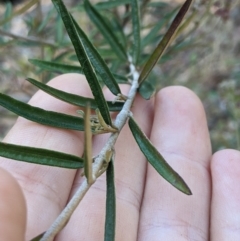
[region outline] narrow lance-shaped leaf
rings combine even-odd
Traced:
[[[55,40],[60,46],[64,38],[64,28],[63,23],[60,16],[58,14],[56,21],[55,25],[56,24],[55,30],[56,32],[55,36]]]
[[[106,173],[107,188],[106,207],[106,211],[105,226],[105,230],[104,241],[114,241],[115,239],[115,234],[116,214],[116,200],[115,193],[114,174],[114,165],[113,160],[112,158],[108,165],[108,167]]]
[[[124,29],[121,22],[120,21],[118,17],[113,15],[111,19],[111,25],[114,30],[114,32],[118,38],[118,41],[122,44],[120,45],[125,46],[129,45],[126,43],[128,42],[127,37],[124,32]],[[110,52],[108,56],[105,57],[108,59],[109,59],[109,55],[111,56],[112,51],[113,50],[109,49],[110,51],[108,52]],[[101,48],[99,52],[101,55],[102,56],[101,52]],[[118,60],[120,63],[122,62]],[[106,52],[106,49],[105,50]]]
[[[139,91],[140,95],[145,99],[147,100],[151,98],[155,95],[156,91],[155,85],[154,87],[148,80],[146,81],[140,86]]]
[[[91,106],[92,109],[94,109],[98,108],[95,100],[90,98],[84,97],[77,95],[68,93],[54,88],[43,83],[38,81],[31,78],[27,78],[26,80],[28,81],[39,88],[40,89],[49,94],[59,99],[69,103],[73,105],[81,107],[85,107],[87,102],[89,102]],[[107,102],[110,111],[119,111],[122,109],[123,105],[123,103],[122,102],[118,102],[112,103],[111,101]]]
[[[40,148],[36,148],[11,144],[0,142],[0,156],[7,158],[25,162],[38,164],[52,166],[65,168],[74,169],[82,168],[83,166],[83,159],[80,158],[76,156],[60,152],[44,149]]]
[[[176,16],[167,32],[162,39],[156,48],[153,52],[148,60],[144,66],[140,74],[139,80],[138,80],[140,84],[145,80],[151,71],[163,54],[166,49],[169,45],[173,39],[176,32],[181,24],[184,17],[188,11],[191,5],[192,1],[193,0],[186,0],[186,1],[181,8]]]
[[[92,44],[86,35],[77,23],[73,17],[72,18],[72,19],[78,34],[84,46],[88,56],[91,62],[97,73],[98,73],[102,80],[114,95],[118,95],[121,91],[118,84],[109,69],[105,62]]]
[[[91,130],[90,113],[90,107],[89,102],[86,106],[84,116],[84,125],[85,129],[84,134],[84,156],[84,173],[87,179],[88,184],[89,184],[93,183],[92,164],[92,134]]]
[[[192,195],[191,191],[187,185],[181,177],[180,177],[178,173],[176,173],[157,150],[146,136],[141,130],[137,124],[132,117],[130,117],[129,122],[129,126],[134,137],[138,145],[148,161],[165,180],[166,180],[179,190],[188,195]]]
[[[61,64],[53,62],[41,60],[35,59],[29,59],[28,61],[32,64],[41,68],[44,69],[58,73],[73,73],[84,74],[83,69],[79,66],[70,65],[66,64]]]
[[[127,58],[127,56],[123,46],[119,43],[117,36],[114,34],[113,30],[109,28],[108,24],[106,23],[104,19],[99,13],[90,3],[88,0],[84,0],[84,5],[85,9],[91,20],[96,26],[102,34],[106,40],[115,52],[117,56],[119,56],[121,59],[126,60]]]
[[[47,111],[37,107],[34,107],[30,105],[17,100],[10,97],[1,93],[0,94],[0,105],[9,110],[20,116],[21,116],[27,119],[44,125],[52,126],[60,128],[76,130],[83,131],[84,129],[84,123],[82,118],[77,117],[60,113],[51,111]]]
[[[106,123],[111,126],[112,122],[110,116],[110,115],[107,104],[104,97],[100,84],[97,78],[88,56],[87,55],[84,47],[82,42],[79,38],[78,35],[71,18],[65,6],[61,0],[52,0],[56,8],[60,14],[64,23],[66,29],[74,47],[76,54],[85,74],[86,78],[88,82],[99,109]]]
[[[75,73],[84,74],[83,69],[79,66],[74,66],[66,64],[56,63],[57,62],[46,61],[35,59],[28,59],[29,62],[36,66],[40,67],[40,68],[55,72],[60,73]]]
[[[138,0],[132,0],[131,3],[132,9],[131,14],[132,18],[133,38],[133,60],[134,64],[137,64],[140,52],[141,43],[140,32],[140,14]]]
[[[46,61],[35,59],[29,59],[29,62],[36,66],[40,67],[40,68],[44,69],[58,73],[75,73],[84,74],[84,73],[81,67],[79,66],[63,64],[54,62]],[[128,78],[122,75],[116,74],[117,73],[112,73],[115,79],[127,82],[128,80]]]
[[[102,48],[98,48],[98,51],[102,58],[105,58],[112,61],[117,59],[119,60],[118,58],[111,48],[106,48],[102,46]],[[98,44],[102,44],[106,41],[104,40],[100,43]],[[118,40],[121,41],[123,40]]]

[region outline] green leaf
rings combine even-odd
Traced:
[[[122,83],[129,84],[129,82],[127,81],[129,81],[127,77],[123,75],[119,74],[113,74],[115,78],[118,82],[118,83]]]
[[[110,23],[118,39],[122,46],[127,46],[128,44],[127,36],[125,35],[124,30],[124,29],[121,22],[120,23],[120,19],[118,19],[118,17],[113,15],[111,18],[111,22]]]
[[[60,113],[51,111],[47,111],[37,107],[34,107],[30,105],[17,100],[10,97],[1,93],[0,94],[0,105],[20,116],[21,116],[27,119],[44,125],[52,126],[60,128],[84,131],[84,126],[83,119],[78,117],[73,116]]]
[[[64,28],[63,23],[60,16],[58,15],[55,23],[56,25],[55,29],[56,33],[55,36],[55,40],[60,46],[64,38]]]
[[[105,84],[110,90],[113,94],[117,95],[121,93],[121,91],[113,75],[110,71],[108,67],[105,62],[97,51],[83,31],[77,23],[72,16],[72,19],[78,34],[83,44],[87,54],[94,68],[101,78],[102,80]]]
[[[84,136],[84,173],[87,179],[88,184],[92,184],[93,183],[92,166],[93,159],[92,158],[92,134],[91,130],[90,113],[90,107],[89,102],[86,106],[84,116],[84,123],[85,127]]]
[[[140,13],[139,9],[138,0],[132,0],[131,3],[132,9],[131,14],[132,18],[133,32],[133,39],[134,37],[133,46],[133,63],[136,64],[137,64],[140,52],[141,43],[140,32]]]
[[[85,74],[80,66],[74,66],[65,64],[55,63],[57,62],[46,61],[35,59],[29,59],[28,61],[34,65],[40,67],[40,68],[55,72],[60,73],[74,73]]]
[[[154,96],[156,92],[156,88],[154,88],[154,87],[151,83],[146,80],[140,87],[139,90],[140,95],[145,99],[148,100]]]
[[[171,167],[164,159],[161,155],[142,131],[132,117],[130,117],[129,122],[129,126],[134,137],[141,150],[147,159],[148,161],[156,170],[161,176],[175,187],[182,192],[188,195],[192,195],[191,191],[187,185],[184,181]]]
[[[53,62],[49,61],[45,61],[36,59],[29,59],[29,62],[36,66],[40,67],[40,68],[48,70],[53,72],[62,73],[75,73],[84,74],[84,73],[81,67],[79,66],[70,65]],[[113,73],[114,78],[120,81],[124,81],[126,82],[129,80],[125,76]]]
[[[87,13],[92,22],[93,22],[102,34],[106,40],[115,52],[117,56],[119,56],[122,60],[126,60],[127,58],[127,56],[123,46],[121,45],[113,31],[108,25],[104,19],[99,13],[90,3],[88,0],[84,0],[84,6]]]
[[[100,2],[94,5],[94,7],[98,9],[99,10],[106,10],[117,7],[127,4],[131,3],[131,0],[122,0],[120,1],[112,1],[104,2]]]
[[[105,226],[105,230],[104,241],[114,241],[115,239],[115,234],[116,214],[116,198],[115,193],[114,174],[114,167],[113,160],[111,160],[108,165],[108,167],[106,173],[107,188],[106,207],[106,211]]]
[[[7,158],[25,162],[38,164],[58,167],[74,169],[82,168],[83,166],[83,159],[80,158],[76,156],[60,152],[44,149],[17,145],[0,142],[0,156]]]
[[[108,60],[108,61],[111,60],[111,61],[117,59],[118,59],[115,53],[115,51],[114,53],[111,47],[110,48],[106,48],[104,45],[102,48],[98,48],[98,51],[102,58],[104,58]],[[104,43],[99,43],[102,44]]]
[[[106,102],[99,82],[97,78],[94,70],[92,66],[89,58],[86,53],[84,46],[82,42],[79,38],[76,30],[72,21],[71,17],[68,12],[65,6],[61,0],[52,0],[56,8],[60,14],[64,23],[66,29],[74,47],[76,54],[85,74],[85,75],[90,87],[97,104],[100,111],[106,123],[111,126],[112,124],[108,107]]]
[[[77,95],[68,93],[54,88],[38,81],[31,78],[27,78],[26,80],[28,81],[39,88],[40,89],[49,94],[57,98],[73,105],[81,107],[85,107],[87,102],[89,102],[91,106],[92,109],[94,109],[98,108],[95,100],[90,98],[84,97]],[[120,111],[122,108],[123,107],[123,103],[121,102],[115,102],[114,105],[111,101],[107,102],[110,111]]]
[[[182,22],[184,17],[188,11],[191,5],[192,1],[193,0],[186,0],[186,1],[181,8],[176,16],[167,32],[162,39],[156,48],[153,52],[143,68],[140,74],[139,80],[138,80],[140,85],[147,77],[151,71],[163,54],[166,49],[169,45],[173,39],[179,27]]]
[[[161,88],[169,83],[169,81],[165,75],[164,75],[160,72],[153,72],[155,71],[151,72],[147,79],[141,84],[138,90],[138,91],[143,98],[147,100],[155,96]],[[160,64],[164,61],[166,54],[161,58],[160,63]],[[159,81],[160,80],[162,81]]]

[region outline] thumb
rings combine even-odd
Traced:
[[[26,206],[25,201],[22,190],[17,182],[12,175],[5,170],[0,167],[0,240],[17,241],[25,241],[26,217]]]

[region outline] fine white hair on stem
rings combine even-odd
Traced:
[[[121,130],[125,124],[131,112],[130,110],[137,92],[138,87],[138,83],[139,73],[136,69],[135,65],[132,62],[132,57],[128,56],[129,65],[130,73],[132,77],[132,81],[130,91],[129,89],[128,97],[122,109],[117,116],[114,125],[118,128],[119,132],[113,133],[110,136],[108,140],[103,148],[95,159],[93,166],[93,176],[97,176],[97,175],[101,168],[105,160],[106,153],[114,148],[114,146]],[[88,190],[91,186],[96,180],[92,183],[88,184],[86,178],[77,191],[64,209],[51,226],[44,234],[40,241],[52,241],[57,234],[61,231],[66,224],[70,218],[72,214],[79,204]]]

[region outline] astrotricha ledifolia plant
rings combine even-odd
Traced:
[[[56,234],[63,228],[89,188],[96,180],[100,176],[106,171],[107,181],[105,230],[105,240],[114,240],[115,232],[115,211],[114,164],[114,146],[121,130],[127,122],[138,146],[148,161],[162,177],[179,190],[187,195],[191,195],[191,191],[182,178],[172,169],[138,126],[131,111],[131,107],[138,92],[147,99],[155,95],[159,87],[158,83],[152,84],[147,80],[152,70],[174,38],[178,35],[180,28],[186,24],[183,20],[190,7],[192,0],[187,0],[178,11],[174,10],[171,14],[173,21],[164,35],[155,35],[154,39],[158,38],[158,44],[150,54],[144,54],[142,50],[149,37],[141,38],[141,22],[142,6],[147,5],[148,1],[129,0],[115,1],[106,1],[93,6],[89,0],[84,0],[83,6],[90,19],[109,46],[111,52],[117,56],[117,61],[123,69],[128,69],[128,75],[114,73],[112,69],[108,67],[107,62],[99,53],[72,15],[61,0],[52,0],[55,7],[64,24],[80,65],[74,66],[33,59],[29,61],[42,68],[55,69],[84,74],[92,92],[94,99],[78,96],[55,89],[31,78],[26,79],[31,83],[47,93],[57,98],[76,106],[84,107],[84,111],[79,111],[80,117],[45,110],[31,106],[0,93],[0,105],[22,117],[41,124],[55,127],[80,131],[85,131],[85,142],[83,158],[63,153],[45,149],[35,148],[4,143],[0,143],[0,155],[15,160],[45,165],[76,169],[83,168],[85,178],[78,190],[52,225],[48,230],[33,240],[49,241],[53,240]],[[120,26],[124,26],[127,21],[131,21],[131,32],[126,34],[122,30],[120,34],[113,31],[108,20],[100,13],[100,9],[113,9],[120,6],[125,7],[127,11]],[[111,135],[98,155],[93,158],[92,154],[92,134],[97,135],[102,133],[110,133]],[[111,102],[105,100],[102,89],[104,85],[117,97]],[[124,82],[131,86],[127,96],[122,94],[118,84]],[[110,115],[112,111],[119,112],[113,121]],[[95,115],[90,115],[91,110],[95,110]],[[127,42],[123,46],[123,41]]]

